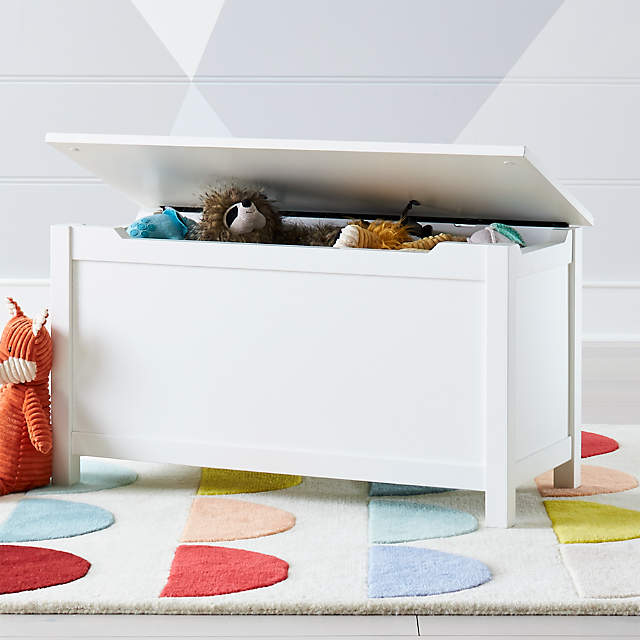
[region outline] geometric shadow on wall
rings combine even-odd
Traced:
[[[368,17],[364,29],[361,2],[341,4],[339,29],[335,25],[336,18],[319,4],[286,2],[287,20],[282,20],[269,3],[252,3],[252,19],[247,20],[242,3],[226,3],[204,53],[193,83],[198,84],[198,76],[228,75],[237,78],[233,83],[202,84],[199,89],[221,121],[234,135],[276,137],[372,137],[374,125],[378,137],[452,142],[467,125],[559,7],[563,0],[540,0],[528,3],[487,0],[477,5],[452,0],[446,3],[417,3],[408,13],[415,16],[414,23],[405,23],[402,38],[425,43],[400,47],[400,51],[421,52],[430,69],[455,69],[460,82],[436,81],[419,77],[419,66],[410,66],[415,77],[392,85],[375,81],[376,76],[404,76],[406,64],[415,65],[399,54],[393,28],[400,15]],[[485,74],[496,81],[466,83],[465,77]],[[238,48],[238,32],[246,46]],[[434,38],[424,38],[434,28]],[[236,80],[248,75],[247,83]],[[314,82],[314,77],[322,76],[322,82]],[[333,76],[340,76],[337,82],[330,81]],[[357,80],[349,83],[350,74]]]

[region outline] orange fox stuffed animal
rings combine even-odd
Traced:
[[[48,484],[51,476],[51,465],[52,435],[50,415],[49,374],[52,363],[52,340],[44,325],[49,313],[45,310],[39,318],[32,320],[25,316],[17,303],[13,299],[7,298],[11,317],[0,339],[0,386],[0,495],[15,492],[20,492]]]

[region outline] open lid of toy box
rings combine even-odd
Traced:
[[[593,218],[584,207],[549,178],[525,146],[478,146],[442,144],[230,138],[209,138],[49,133],[46,141],[106,183],[121,191],[144,209],[151,210],[161,206],[189,208],[201,206],[201,194],[209,188],[236,183],[262,188],[284,213],[297,212],[349,215],[398,215],[411,199],[420,202],[411,211],[412,216],[422,220],[469,223],[499,221],[523,225],[530,223],[548,226],[592,226]]]

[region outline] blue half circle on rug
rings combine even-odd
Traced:
[[[129,485],[136,481],[138,476],[136,472],[124,466],[87,458],[80,458],[80,481],[74,485],[68,486],[50,485],[28,491],[29,495],[40,494],[65,494],[82,493],[109,489]]]
[[[491,572],[485,564],[475,559],[434,550],[405,546],[372,546],[369,551],[368,594],[370,598],[425,596],[459,591],[475,587],[488,582],[492,576]]]
[[[369,542],[374,543],[394,543],[460,535],[474,531],[478,528],[478,521],[473,515],[456,509],[447,508],[437,505],[395,500],[384,500],[378,499],[369,501]]]
[[[390,483],[374,482],[370,482],[369,496],[397,496],[416,495],[438,493],[453,491],[454,489],[414,485],[394,484]]]
[[[99,507],[84,503],[51,499],[34,498],[20,500],[5,522],[0,525],[0,543],[7,543],[44,540],[72,537],[104,529],[114,524],[114,517],[112,513]]]

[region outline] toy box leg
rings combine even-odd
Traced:
[[[514,475],[515,405],[516,400],[514,379],[515,365],[515,277],[511,272],[511,258],[515,248],[504,246],[497,251],[492,250],[486,251],[486,325],[485,350],[487,362],[486,373],[485,458],[485,527],[511,527],[515,521],[516,483]]]
[[[53,484],[60,485],[69,486],[78,482],[80,478],[80,456],[76,455],[67,455],[66,457],[54,455],[53,474]]]
[[[513,526],[515,519],[516,492],[515,487],[511,486],[505,481],[504,485],[492,488],[488,488],[485,493],[485,527],[507,528]]]
[[[572,456],[570,460],[554,468],[553,477],[555,488],[575,488],[581,486],[581,431],[579,426],[575,425],[572,436]]]
[[[581,483],[579,461],[577,466],[573,460],[571,460],[555,468],[553,476],[555,488],[574,488],[579,487]]]
[[[52,474],[54,484],[69,485],[77,483],[80,475],[79,456],[72,454],[73,407],[72,344],[73,315],[71,289],[72,267],[71,242],[72,227],[60,225],[51,227],[51,332],[53,344],[53,362],[51,378],[51,392],[52,404],[51,408],[53,435],[53,465]]]
[[[573,229],[573,259],[569,267],[569,391],[568,404],[569,408],[568,425],[568,434],[572,439],[572,455],[570,460],[554,469],[554,488],[572,488],[579,487],[581,483],[581,407],[582,399],[581,395],[582,375],[582,327],[581,323],[582,313],[582,229]]]

